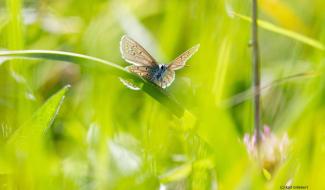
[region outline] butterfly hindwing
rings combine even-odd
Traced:
[[[180,69],[184,67],[186,62],[190,59],[193,54],[198,51],[200,45],[199,44],[189,49],[183,53],[174,60],[168,65],[168,68],[172,70],[176,70]]]
[[[137,74],[142,77],[150,80],[151,78],[150,71],[151,67],[149,66],[140,66],[133,65],[126,67],[127,70],[133,73]]]
[[[174,81],[175,77],[175,73],[173,70],[167,69],[164,74],[160,79],[155,79],[152,75],[152,67],[148,66],[140,66],[132,65],[125,68],[127,69],[127,70],[133,73],[137,74],[142,77],[146,79],[151,81],[162,88],[165,88],[169,86]]]
[[[163,76],[160,87],[165,88],[171,85],[172,81],[173,82],[175,78],[175,72],[173,70],[169,69],[167,69],[164,76]]]
[[[120,43],[120,49],[123,59],[132,64],[140,66],[151,66],[156,65],[156,61],[155,60],[142,46],[132,39],[125,35],[125,36],[122,37]]]

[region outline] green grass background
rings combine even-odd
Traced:
[[[324,107],[325,83],[324,78],[325,2],[321,0],[282,1],[278,0],[260,0],[260,19],[270,25],[260,27],[261,69],[263,86],[270,84],[262,93],[262,125],[268,125],[277,136],[288,132],[290,143],[286,160],[271,171],[271,179],[266,177],[258,163],[249,157],[242,139],[245,133],[253,133],[252,106],[250,90],[251,76],[250,22],[233,13],[249,16],[251,2],[246,0],[57,0],[2,0],[0,4],[0,50],[52,50],[78,53],[103,59],[123,67],[129,65],[120,57],[119,42],[122,35],[128,34],[142,44],[159,61],[166,64],[184,51],[198,43],[202,46],[188,62],[189,67],[177,71],[175,83],[164,92],[150,86],[139,91],[133,91],[125,87],[119,80],[118,76],[91,62],[79,64],[80,60],[66,57],[59,59],[54,54],[41,60],[20,59],[6,60],[0,57],[0,189],[137,189],[142,190],[163,189],[279,189],[291,179],[293,185],[308,185],[309,189],[324,189],[325,127]],[[176,101],[185,111],[177,115],[172,110],[177,108],[160,97],[167,97],[167,100]]]

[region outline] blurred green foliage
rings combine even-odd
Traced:
[[[232,0],[59,0],[52,1],[18,0],[0,1],[0,50],[56,50],[77,53],[100,58],[124,67],[128,64],[120,57],[119,42],[122,35],[127,34],[138,41],[159,61],[167,63],[193,45],[200,43],[200,49],[188,62],[189,67],[177,71],[175,81],[167,90],[186,110],[181,117],[177,117],[158,100],[141,91],[133,91],[125,87],[116,76],[90,63],[80,65],[67,63],[72,60],[6,60],[0,56],[0,189],[137,189],[141,190],[164,189],[278,189],[285,184],[307,186],[311,189],[323,189],[325,147],[324,108],[325,82],[323,78],[324,63],[324,53],[322,49],[325,39],[325,2],[321,0],[282,1],[278,0],[260,0],[260,18],[263,23],[272,23],[271,30],[260,30],[260,41],[262,69],[262,86],[272,84],[262,93],[262,122],[271,128],[273,134],[277,136],[287,133],[290,141],[284,161],[275,164],[268,170],[262,162],[255,160],[247,151],[243,140],[245,133],[252,134],[252,122],[251,95],[249,91],[238,99],[238,95],[251,88],[250,23],[233,15],[233,12],[250,16],[250,1]],[[290,76],[299,76],[277,83],[271,83]],[[60,108],[59,103],[65,93],[65,99]],[[36,136],[46,129],[40,138]],[[63,88],[70,83],[70,89]]]

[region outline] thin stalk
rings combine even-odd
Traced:
[[[254,122],[254,127],[256,135],[257,144],[259,144],[260,140],[260,57],[259,53],[258,34],[257,20],[258,16],[258,4],[257,0],[252,0],[252,52],[252,62],[253,70],[252,68],[253,74],[253,102]]]

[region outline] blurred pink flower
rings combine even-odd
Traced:
[[[272,172],[276,167],[277,166],[286,159],[286,154],[289,143],[289,141],[287,133],[284,134],[280,137],[271,132],[270,128],[268,126],[264,126],[263,132],[261,134],[261,140],[260,145],[258,148],[256,137],[256,133],[254,133],[254,135],[245,134],[244,137],[244,142],[246,146],[248,153],[254,160],[258,160],[261,165],[264,170],[265,168],[268,172]]]

